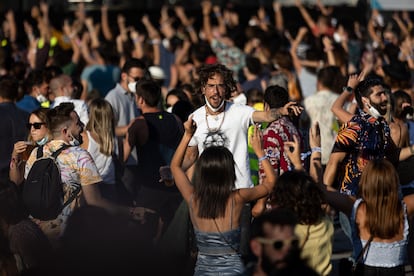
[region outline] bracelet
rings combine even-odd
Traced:
[[[266,159],[267,159],[267,156],[265,155],[263,156],[259,158],[258,159],[259,164],[260,163]]]
[[[320,153],[321,151],[321,147],[314,147],[312,148],[311,149],[311,153],[318,152]]]
[[[342,90],[343,91],[347,91],[348,93],[352,93],[354,89],[352,87],[348,86],[344,86]]]

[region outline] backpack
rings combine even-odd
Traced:
[[[64,145],[49,156],[43,157],[43,146],[39,147],[37,151],[37,158],[29,172],[23,188],[22,196],[24,204],[27,210],[32,217],[42,220],[51,220],[56,218],[66,206],[70,204],[76,197],[80,190],[80,186],[73,192],[68,200],[64,203],[64,196],[62,180],[59,166],[56,161],[57,156],[65,149],[69,147],[68,145]]]

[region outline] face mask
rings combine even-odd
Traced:
[[[38,145],[41,146],[45,145],[48,141],[48,137],[46,136],[41,139],[42,140],[36,141],[37,146]]]
[[[342,39],[339,33],[335,32],[333,35],[333,37],[336,43],[340,43],[342,40]]]
[[[71,146],[80,146],[82,142],[83,141],[81,141],[77,139],[72,135],[70,135],[72,138],[71,142],[70,140],[69,143]]]
[[[44,95],[40,94],[36,96],[37,101],[41,103],[46,102],[48,100]]]
[[[217,112],[223,107],[224,103],[224,99],[221,103],[217,108],[212,107],[205,96],[204,95],[206,104],[208,107],[208,108],[214,112]]]
[[[371,115],[377,119],[381,116],[382,116],[378,110],[374,107],[371,104],[368,110]]]
[[[129,82],[128,85],[128,90],[133,93],[137,92],[136,91],[136,86],[137,82]]]
[[[170,45],[170,43],[169,39],[165,38],[162,40],[162,45],[163,45],[165,49],[169,49]]]

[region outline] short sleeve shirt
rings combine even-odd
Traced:
[[[357,195],[359,182],[362,171],[366,164],[371,160],[386,158],[391,162],[395,164],[398,162],[400,150],[396,147],[391,138],[388,124],[381,116],[379,120],[360,110],[348,123],[343,125],[339,132],[334,145],[333,152],[345,152],[347,154],[344,160],[344,175],[342,180],[340,192],[350,195]]]

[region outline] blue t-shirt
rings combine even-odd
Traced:
[[[21,100],[16,103],[16,106],[21,109],[29,113],[30,113],[40,108],[41,106],[40,102],[37,101],[37,99],[29,95],[25,95]]]

